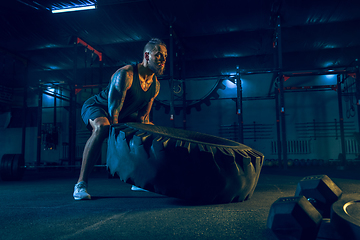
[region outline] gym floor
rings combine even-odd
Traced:
[[[263,239],[270,240],[277,239],[270,230],[266,228],[266,223],[271,204],[280,197],[288,197],[294,195],[297,183],[305,176],[323,174],[328,175],[342,190],[344,195],[360,196],[360,180],[359,167],[353,167],[346,170],[338,170],[334,167],[324,168],[317,167],[307,168],[290,168],[286,170],[276,168],[264,167],[261,172],[259,182],[251,199],[243,202],[213,205],[193,205],[178,199],[168,197],[148,192],[130,191],[131,186],[122,182],[117,178],[108,178],[108,173],[104,170],[98,170],[92,173],[89,185],[89,192],[92,196],[92,200],[76,201],[72,199],[72,191],[78,175],[78,170],[43,170],[27,170],[22,180],[10,182],[0,181],[0,234],[0,239],[110,239],[153,240],[170,239],[175,240],[208,239],[245,240]],[[320,230],[329,236],[322,237],[319,232],[318,239],[341,239],[338,235]]]

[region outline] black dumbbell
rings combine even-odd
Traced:
[[[339,200],[342,195],[342,190],[326,175],[316,175],[312,176],[304,177],[298,184],[295,192],[295,196],[305,196],[310,203],[319,211],[323,218],[330,218],[331,208],[332,204]]]
[[[303,196],[299,197],[288,197],[280,198],[272,204],[267,221],[267,226],[280,240],[285,239],[311,240],[315,240],[322,220],[322,216],[310,202]]]
[[[308,239],[306,240],[316,239],[319,228],[323,218],[330,218],[331,205],[341,197],[342,193],[341,189],[326,175],[316,175],[314,176],[309,176],[304,178],[298,183],[294,197],[280,198],[273,203],[270,210],[267,223],[267,227],[270,228],[279,239]]]

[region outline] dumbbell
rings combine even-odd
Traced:
[[[295,192],[295,196],[305,196],[310,203],[319,211],[323,218],[330,218],[331,208],[332,204],[341,198],[342,194],[342,190],[326,175],[316,175],[312,176],[305,177],[299,181]]]
[[[298,184],[295,192],[295,196],[293,197],[280,198],[272,204],[267,221],[267,227],[270,228],[279,239],[301,239],[307,240],[316,239],[321,224],[323,219],[330,217],[331,205],[341,197],[342,193],[341,189],[326,175],[316,175],[303,178]]]
[[[310,240],[315,240],[322,220],[323,219],[321,215],[311,203],[303,196],[299,197],[286,197],[280,198],[272,204],[267,221],[267,226],[280,240],[287,239]]]

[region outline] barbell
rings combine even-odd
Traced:
[[[23,154],[4,154],[1,160],[0,169],[0,176],[3,181],[12,181],[21,180],[24,174],[26,168],[27,169],[46,169],[50,168],[54,169],[55,168],[80,168],[80,165],[43,165],[39,166],[35,165],[25,165],[25,162]],[[106,165],[96,165],[93,167],[106,167]]]

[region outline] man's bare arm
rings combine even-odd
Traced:
[[[127,90],[131,87],[133,76],[133,72],[131,68],[132,67],[126,66],[116,71],[118,72],[115,72],[111,79],[111,82],[109,90],[108,101],[108,106],[110,117],[110,122],[113,124],[117,124],[118,120],[119,114],[123,106],[125,99]]]
[[[149,103],[142,109],[139,111],[138,116],[138,121],[145,124],[153,124],[150,121],[149,117],[150,113],[154,100],[157,96],[159,94],[160,88],[160,84],[158,80],[155,81],[156,85],[156,88],[154,97],[150,99]]]

